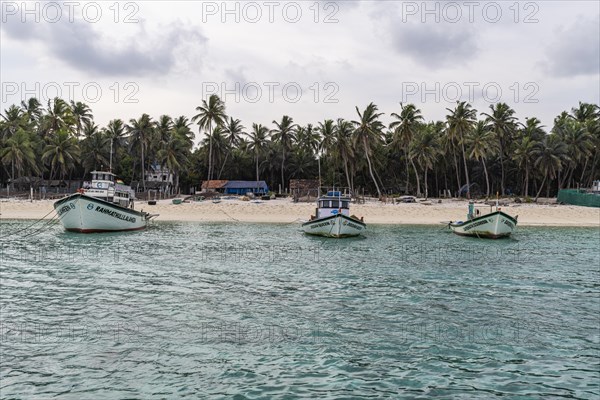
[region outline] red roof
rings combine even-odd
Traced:
[[[203,181],[202,184],[201,188],[204,189],[220,189],[224,187],[228,182],[228,180],[211,180],[209,181]]]

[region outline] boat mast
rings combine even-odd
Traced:
[[[113,138],[111,138],[110,155],[109,168],[109,172],[113,173],[112,172],[112,163],[113,145]]]
[[[498,211],[499,199],[499,192],[497,192],[496,207],[496,211]]]

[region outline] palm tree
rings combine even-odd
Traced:
[[[476,122],[476,116],[477,112],[470,104],[463,101],[464,102],[457,102],[457,105],[454,110],[446,109],[451,113],[446,116],[448,127],[447,131],[449,136],[455,139],[460,146],[462,151],[467,189],[467,198],[470,198],[470,183],[465,146],[465,140],[472,130]]]
[[[504,103],[498,103],[495,106],[490,104],[491,114],[482,113],[482,115],[486,116],[486,124],[494,133],[499,144],[499,153],[501,164],[501,190],[503,196],[505,193],[505,178],[504,155],[508,144],[512,139],[516,130],[516,122],[515,111],[506,104]]]
[[[334,132],[335,136],[333,140],[334,141],[331,146],[334,155],[342,160],[347,183],[351,193],[354,193],[353,174],[349,174],[349,164],[354,156],[354,149],[352,145],[352,138],[354,131],[353,124],[349,121],[339,118],[334,128]]]
[[[151,118],[148,114],[144,114],[137,120],[131,119],[128,126],[126,127],[130,140],[130,149],[137,147],[140,149],[141,168],[141,175],[143,190],[146,191],[145,180],[145,175],[146,171],[145,166],[145,151],[154,132],[154,125]]]
[[[584,123],[587,121],[596,119],[600,118],[600,106],[588,103],[579,102],[578,108],[572,108],[571,113],[572,111],[573,118],[580,122]]]
[[[381,192],[378,184],[375,178],[370,158],[370,154],[374,145],[382,141],[383,124],[379,121],[379,117],[384,113],[378,113],[378,108],[374,103],[370,103],[362,113],[360,111],[356,106],[356,111],[359,117],[359,121],[352,121],[356,128],[354,134],[355,144],[362,144],[371,177],[375,185],[379,198],[381,198]]]
[[[195,136],[190,128],[188,118],[184,116],[181,116],[174,119],[173,124],[173,128],[177,135],[184,141],[186,145],[190,150],[193,148]]]
[[[156,140],[157,144],[162,143],[168,141],[172,133],[171,131],[173,127],[173,121],[171,117],[167,115],[161,115],[155,123],[155,128]]]
[[[556,178],[563,165],[566,156],[567,148],[565,144],[561,141],[559,136],[555,134],[552,134],[545,137],[536,147],[534,154],[535,159],[534,166],[543,174],[543,180],[536,195],[535,201],[537,202],[542,189],[548,178],[551,180]],[[549,190],[549,182],[547,188],[547,194]]]
[[[110,163],[110,160],[106,157],[109,152],[109,149],[111,138],[103,132],[101,132],[96,129],[94,130],[89,129],[81,143],[81,150],[82,164],[86,174],[91,171],[96,170],[101,167],[105,166]]]
[[[436,159],[440,152],[437,132],[435,130],[435,124],[433,123],[421,128],[413,138],[410,148],[409,154],[411,158],[416,160],[423,170],[424,172],[425,199],[428,199],[428,170],[432,169]]]
[[[213,146],[212,135],[214,126],[218,126],[223,124],[226,118],[225,105],[217,95],[214,94],[209,97],[208,103],[204,99],[201,106],[196,107],[197,114],[192,117],[192,122],[197,122],[200,133],[203,129],[207,133],[209,140],[208,167],[208,175],[207,180],[212,180],[213,174]]]
[[[45,134],[47,136],[55,133],[62,129],[65,129],[71,131],[73,119],[69,105],[62,99],[58,98],[54,98],[53,100],[48,100],[46,113],[42,119],[42,130]]]
[[[591,165],[592,167],[588,187],[596,176],[594,173],[598,166],[597,160],[600,153],[600,106],[592,104],[579,102],[578,108],[574,108],[571,110],[573,117],[582,124],[591,137],[591,145],[593,156]],[[591,157],[587,157],[581,172],[580,182],[585,186],[584,179],[585,173]]]
[[[22,129],[18,129],[16,133],[8,138],[2,145],[0,152],[0,160],[5,164],[11,164],[11,185],[14,189],[14,182],[16,178],[15,171],[20,177],[27,167],[28,168],[35,172],[39,172],[37,161],[31,141],[27,132]]]
[[[107,128],[103,128],[103,133],[107,138],[110,144],[109,161],[109,169],[112,173],[113,158],[117,160],[118,153],[118,149],[124,146],[126,140],[125,137],[126,130],[125,129],[125,125],[121,119],[115,119],[108,122]]]
[[[161,139],[158,152],[157,153],[157,160],[161,167],[166,167],[175,177],[174,187],[176,191],[179,187],[179,179],[180,171],[189,160],[188,155],[190,149],[183,135],[176,129],[173,128],[170,129],[165,137]]]
[[[471,133],[471,134],[466,137],[466,141],[469,151],[469,158],[482,162],[486,181],[486,198],[489,198],[490,194],[490,188],[489,177],[486,164],[486,159],[495,153],[495,140],[492,132],[487,129],[484,121],[478,121]]]
[[[593,139],[591,135],[587,130],[584,124],[576,120],[569,120],[557,130],[560,138],[565,143],[569,160],[566,171],[562,180],[559,179],[559,189],[566,184],[566,187],[570,187],[573,173],[577,167],[591,156],[593,149]]]
[[[321,181],[322,183],[321,175],[321,158],[330,152],[335,142],[335,128],[334,121],[330,119],[318,123],[318,127],[314,129],[319,133],[319,142],[317,143],[316,152],[318,163],[319,183],[319,187],[321,187]],[[347,187],[350,189],[350,186]]]
[[[6,111],[5,109],[4,115],[1,115],[3,121],[2,128],[0,131],[0,139],[8,138],[15,134],[19,129],[27,130],[27,122],[28,116],[21,109],[14,105],[11,105]]]
[[[37,98],[33,97],[24,102],[24,99],[21,103],[21,107],[23,111],[28,115],[28,119],[30,123],[37,124],[42,115],[42,108],[41,104]]]
[[[415,104],[407,104],[406,106],[400,103],[401,109],[400,115],[392,112],[391,116],[398,120],[393,122],[389,125],[389,129],[393,129],[392,141],[392,145],[402,147],[404,151],[406,162],[406,190],[409,191],[409,159],[408,155],[409,151],[409,147],[413,137],[416,133],[423,120],[420,109],[416,108]],[[418,186],[418,175],[417,178],[416,176]]]
[[[251,132],[246,134],[249,138],[249,142],[248,149],[254,152],[255,156],[256,166],[256,178],[257,186],[258,188],[259,176],[259,159],[260,155],[264,152],[266,145],[269,133],[269,129],[261,124],[253,123]]]
[[[54,173],[58,171],[60,177],[64,179],[68,171],[75,166],[76,161],[80,156],[80,149],[76,138],[71,135],[66,129],[60,129],[56,134],[51,137],[49,142],[44,149],[42,157],[42,161],[50,161],[51,170],[50,177],[51,181],[54,177]]]
[[[285,170],[286,152],[289,151],[296,138],[295,137],[295,132],[296,124],[293,123],[293,119],[286,115],[284,115],[280,122],[275,121],[271,122],[277,127],[271,131],[273,141],[280,144],[282,152],[281,169],[281,179],[282,189],[285,193]]]
[[[81,130],[84,124],[91,122],[93,120],[93,116],[90,108],[85,103],[81,102],[74,102],[72,99],[71,104],[71,112],[75,122],[76,128],[77,137],[81,136]]]
[[[523,134],[519,141],[517,141],[514,150],[514,154],[513,158],[521,170],[525,170],[524,187],[523,196],[529,196],[529,178],[531,169],[534,163],[534,159],[536,151],[541,141],[537,140],[533,137],[526,134]]]
[[[241,120],[230,117],[229,121],[223,126],[223,133],[228,144],[226,156],[219,173],[217,179],[220,179],[222,173],[226,165],[228,159],[233,149],[239,144],[241,137],[244,133],[245,127],[242,125]]]

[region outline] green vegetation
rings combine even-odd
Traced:
[[[600,176],[600,106],[584,103],[557,116],[548,133],[537,118],[526,118],[524,122],[519,122],[513,109],[504,103],[490,105],[488,112],[479,113],[467,102],[458,102],[454,108],[448,108],[446,120],[426,122],[420,110],[413,104],[400,104],[399,113],[390,113],[393,121],[387,128],[381,121],[383,114],[373,102],[363,109],[356,107],[356,120],[329,119],[304,126],[295,123],[292,117],[285,115],[268,125],[252,122],[248,131],[240,120],[227,115],[225,104],[214,94],[196,108],[191,120],[183,116],[176,118],[164,115],[155,118],[145,114],[126,123],[118,119],[110,121],[106,127],[98,127],[88,106],[80,102],[68,103],[58,97],[44,107],[35,97],[5,110],[0,119],[0,182],[5,185],[20,177],[31,176],[47,179],[82,179],[92,170],[108,168],[111,163],[114,172],[127,181],[138,180],[145,188],[144,171],[154,162],[176,173],[176,185],[184,192],[191,187],[198,188],[203,179],[266,180],[271,188],[288,187],[289,179],[320,179],[323,185],[341,185],[379,195],[402,192],[427,196],[444,190],[465,195],[492,196],[497,192],[537,199],[544,190],[547,196],[555,195],[560,188],[587,187]],[[194,125],[203,140],[194,148]]]

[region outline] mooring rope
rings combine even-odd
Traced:
[[[6,235],[0,236],[0,239],[2,239],[16,234],[24,231],[32,227],[43,220],[49,215],[54,212],[56,212],[56,210],[52,209],[50,212],[45,215],[40,219],[37,220],[33,223],[32,224],[25,227],[14,232],[10,233]]]
[[[222,212],[227,216],[233,220],[237,222],[241,222],[239,220],[235,218],[228,214],[225,210],[221,209]]]
[[[56,214],[38,229],[23,236],[21,237],[24,238],[25,238],[33,236],[39,234],[43,230],[49,225],[53,222],[56,222],[56,218],[58,217],[58,213]]]

